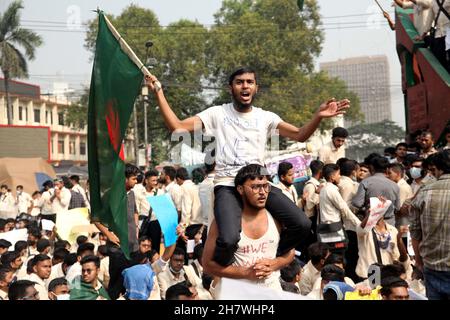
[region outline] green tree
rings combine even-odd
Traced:
[[[4,13],[0,17],[0,67],[4,76],[4,80],[7,106],[7,112],[8,124],[12,124],[13,119],[12,110],[12,106],[9,94],[9,80],[13,78],[21,78],[28,77],[28,70],[27,59],[32,60],[35,56],[35,49],[41,45],[42,41],[41,37],[32,31],[20,27],[20,11],[23,7],[21,1],[15,1],[8,6]],[[24,49],[24,53],[20,49]]]
[[[359,161],[363,160],[368,155],[371,153],[378,153],[383,154],[385,147],[394,147],[398,143],[404,141],[405,137],[405,131],[392,121],[384,121],[382,122],[356,125],[348,129],[349,133],[348,142],[348,146],[346,154],[348,158],[355,159]]]
[[[359,99],[347,89],[342,81],[328,77],[325,73],[314,72],[314,60],[320,54],[323,35],[320,29],[320,17],[316,0],[305,1],[303,11],[299,12],[299,4],[294,0],[226,0],[215,17],[217,25],[212,29],[209,54],[212,67],[211,81],[218,86],[225,84],[227,75],[239,65],[249,65],[256,70],[260,87],[257,104],[277,113],[286,121],[300,125],[309,120],[320,104],[332,97],[339,99],[348,98],[352,101],[352,106],[345,117],[356,122],[362,119],[359,106]],[[224,89],[219,94],[214,103],[223,103],[230,100],[228,91]],[[321,129],[329,129],[332,125],[332,121],[326,121],[321,124]]]

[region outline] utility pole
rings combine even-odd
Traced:
[[[138,166],[139,152],[138,130],[137,116],[136,107],[136,103],[135,101],[133,113],[134,129],[134,140],[135,162],[136,166]]]

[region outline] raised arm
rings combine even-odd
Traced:
[[[146,76],[146,83],[150,90],[154,92],[160,111],[166,125],[171,132],[177,130],[186,130],[190,132],[194,131],[197,128],[201,129],[203,125],[201,119],[197,116],[190,117],[181,121],[173,111],[167,101],[164,95],[163,90],[160,85],[160,84],[155,76],[150,77]]]
[[[322,104],[311,120],[303,126],[299,128],[293,125],[286,122],[280,122],[277,127],[281,136],[289,138],[293,140],[303,142],[307,140],[315,131],[318,127],[320,123],[323,118],[329,118],[334,117],[341,114],[345,114],[345,109],[349,108],[350,104],[350,101],[346,99],[339,101],[334,100],[336,99],[332,99],[327,102]]]

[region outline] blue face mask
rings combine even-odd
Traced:
[[[417,179],[421,177],[422,169],[420,168],[413,167],[411,168],[410,168],[409,172],[411,176],[413,179]]]

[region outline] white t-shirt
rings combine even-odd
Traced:
[[[234,179],[239,169],[248,164],[257,164],[264,165],[267,138],[270,135],[271,131],[276,129],[278,125],[282,120],[279,116],[271,112],[255,107],[248,113],[242,113],[235,110],[233,104],[229,103],[223,105],[211,107],[197,114],[203,122],[205,135],[214,136],[216,141],[216,168],[215,185],[234,186]]]

